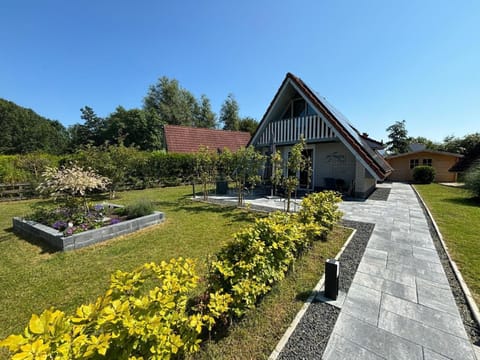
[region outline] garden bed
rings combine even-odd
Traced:
[[[39,240],[47,244],[56,250],[65,251],[73,250],[100,243],[112,238],[131,233],[152,225],[158,224],[164,221],[165,217],[164,213],[156,211],[152,214],[137,218],[102,227],[97,229],[93,229],[67,236],[63,233],[53,228],[34,221],[16,217],[13,218],[13,231],[22,236]]]

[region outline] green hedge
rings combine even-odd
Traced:
[[[258,300],[269,291],[274,283],[283,279],[286,273],[301,253],[310,247],[313,241],[326,239],[327,234],[341,217],[337,203],[342,200],[335,192],[327,192],[310,194],[303,199],[301,211],[297,214],[278,212],[272,213],[266,218],[256,220],[255,224],[236,234],[233,241],[220,251],[216,260],[211,263],[208,280],[211,286],[211,291],[222,291],[232,296],[233,301],[229,311],[230,316],[237,317],[241,316],[250,308],[254,307]]]
[[[169,154],[160,151],[152,152],[141,151],[133,147],[115,146],[103,146],[101,147],[88,147],[74,154],[62,156],[56,156],[44,154],[10,155],[0,155],[0,183],[12,184],[30,182],[36,186],[43,171],[47,166],[54,166],[65,165],[71,162],[75,162],[84,167],[90,167],[100,174],[112,180],[112,190],[133,188],[137,189],[156,186],[175,186],[191,181],[194,176],[195,154]]]

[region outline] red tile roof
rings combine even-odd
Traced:
[[[229,150],[234,151],[238,150],[241,146],[246,147],[249,141],[251,136],[249,132],[233,131],[219,130],[200,128],[196,128],[172,125],[164,125],[164,131],[167,151],[173,153],[193,153],[198,151],[201,146],[205,146],[213,150],[228,148]]]

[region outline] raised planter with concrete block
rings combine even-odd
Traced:
[[[105,241],[112,238],[131,233],[149,226],[161,223],[165,220],[165,215],[161,212],[154,212],[153,214],[121,222],[116,224],[110,225],[96,229],[89,230],[69,236],[65,236],[62,232],[37,222],[16,217],[13,218],[13,229],[15,233],[30,238],[37,239],[46,243],[56,249],[62,251],[74,250],[80,248]]]

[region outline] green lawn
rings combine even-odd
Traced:
[[[137,199],[148,199],[154,202],[156,209],[166,213],[166,222],[131,235],[109,241],[105,243],[73,252],[59,253],[50,253],[38,244],[31,243],[12,234],[11,217],[28,214],[31,205],[39,200],[0,203],[0,333],[0,338],[23,329],[32,313],[38,313],[51,306],[70,312],[83,303],[92,301],[106,290],[111,273],[118,269],[129,271],[146,262],[157,262],[179,256],[196,258],[204,261],[208,255],[214,255],[222,245],[230,239],[232,234],[253,220],[253,215],[228,207],[222,207],[189,201],[191,187],[182,187],[144,190],[119,193],[115,203],[127,204]],[[205,264],[201,261],[198,265],[199,274],[205,272]]]
[[[451,256],[458,266],[474,297],[477,303],[480,304],[480,202],[472,199],[470,194],[465,189],[449,187],[437,184],[432,184],[428,185],[415,185],[415,186],[431,211],[448,247]]]

